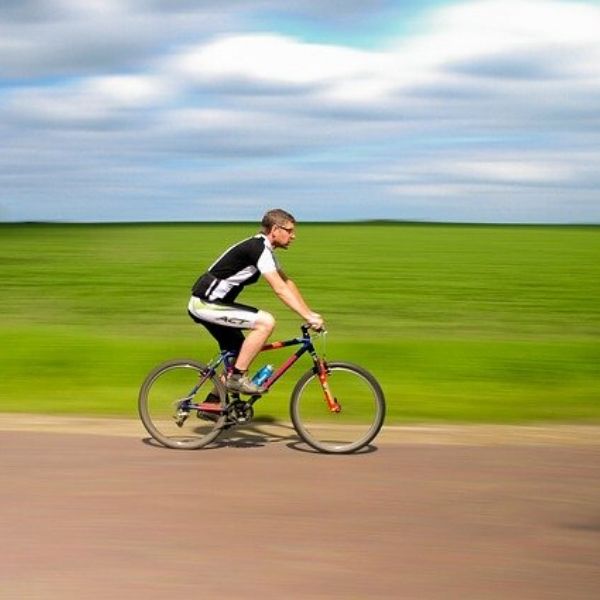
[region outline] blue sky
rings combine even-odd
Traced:
[[[255,220],[268,208],[282,206],[302,220],[400,219],[434,221],[600,223],[600,2],[565,0],[374,1],[261,0],[3,0],[0,9],[0,221],[154,221]]]

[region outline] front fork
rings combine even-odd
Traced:
[[[316,362],[316,366],[317,372],[327,406],[331,412],[338,413],[341,411],[341,406],[331,392],[328,382],[328,370],[327,363],[320,357]]]

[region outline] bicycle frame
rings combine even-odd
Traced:
[[[276,369],[274,373],[269,377],[263,386],[265,390],[269,390],[299,359],[302,355],[309,353],[313,361],[315,371],[318,375],[328,408],[333,412],[341,412],[341,407],[331,393],[327,380],[328,373],[326,361],[318,356],[310,335],[308,326],[302,325],[302,336],[282,341],[278,341],[266,344],[261,349],[259,353],[295,346],[301,347]],[[220,364],[223,364],[227,372],[232,370],[236,355],[228,351],[222,351],[209,365],[209,376],[216,371]],[[252,397],[251,402],[255,401],[259,397]]]

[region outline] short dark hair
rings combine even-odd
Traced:
[[[286,222],[296,223],[296,219],[288,212],[282,209],[272,209],[265,213],[262,219],[261,224],[263,233],[268,234],[275,225],[281,225]]]

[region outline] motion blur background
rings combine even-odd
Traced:
[[[555,420],[590,421],[600,417],[598,398],[600,310],[600,252],[597,227],[508,226],[300,223],[296,243],[280,257],[286,270],[299,284],[310,303],[326,316],[329,332],[326,348],[329,357],[365,364],[380,379],[389,403],[389,422],[438,420],[503,422]],[[258,230],[256,224],[42,225],[0,225],[0,266],[3,315],[0,355],[3,371],[0,388],[3,410],[91,413],[134,415],[138,388],[146,372],[159,361],[175,357],[194,357],[205,361],[216,353],[216,346],[207,333],[188,318],[186,308],[191,284],[222,248]],[[277,339],[296,336],[299,320],[278,301],[264,282],[246,289],[243,301],[272,311],[278,317]],[[261,404],[259,414],[284,419],[294,378],[288,375]],[[299,362],[294,371],[301,372],[311,364]]]
[[[137,390],[144,375],[157,361],[182,355],[206,359],[215,351],[211,340],[188,319],[185,310],[190,284],[226,245],[253,233],[263,211],[281,205],[300,220],[297,244],[281,258],[285,268],[329,322],[328,355],[365,364],[382,382],[390,402],[390,422],[434,420],[481,421],[598,420],[600,214],[598,157],[600,145],[600,5],[593,1],[521,0],[316,2],[147,0],[9,0],[0,5],[0,204],[1,410],[133,415]],[[270,309],[279,318],[278,338],[295,335],[298,324],[261,284],[246,292],[245,301]],[[284,417],[288,388],[283,384],[262,409],[275,417]],[[393,221],[428,221],[428,225]]]

